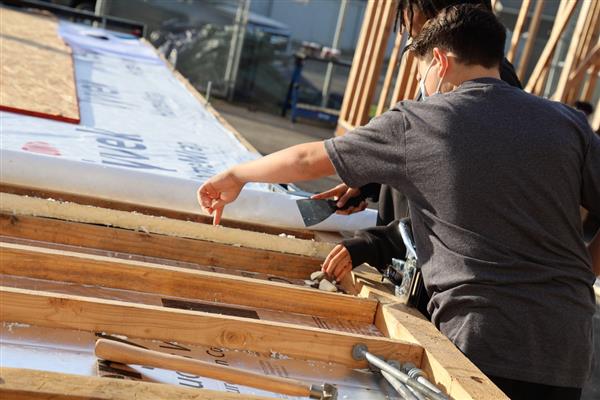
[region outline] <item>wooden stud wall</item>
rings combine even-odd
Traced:
[[[365,367],[350,357],[350,350],[356,342],[366,343],[371,350],[386,357],[412,361],[426,370],[435,382],[457,398],[472,399],[503,398],[486,377],[464,358],[428,321],[416,316],[412,310],[398,308],[394,297],[376,283],[356,280],[348,284],[359,297],[335,293],[326,293],[293,285],[231,276],[226,274],[196,270],[190,265],[163,263],[164,258],[141,261],[136,257],[118,257],[114,250],[159,255],[170,244],[143,240],[140,247],[118,247],[123,241],[115,233],[141,234],[130,229],[96,225],[88,222],[68,222],[47,209],[44,217],[22,214],[22,210],[6,211],[1,220],[0,254],[3,260],[0,270],[6,284],[0,291],[2,302],[2,321],[23,323],[37,326],[106,332],[140,338],[206,345],[262,352],[274,351],[295,358],[339,363],[351,367]],[[386,337],[350,333],[333,328],[323,329],[301,324],[301,317],[291,323],[267,319],[255,319],[163,307],[141,300],[145,297],[179,296],[200,301],[234,305],[323,318],[347,318],[358,324],[374,324]],[[101,392],[108,389],[109,378],[98,379],[46,372],[1,368],[0,395],[10,398],[47,398],[48,392],[55,398],[76,399],[86,395],[85,385],[92,384]],[[257,263],[253,255],[259,250],[208,241],[204,251],[223,246],[222,255],[238,250],[237,267],[252,271]],[[18,389],[15,385],[19,380],[15,371],[31,379],[36,376],[55,379],[62,384]],[[185,395],[183,391],[157,384],[152,390],[162,393],[165,399]],[[151,389],[136,382],[119,388],[123,396]],[[262,272],[285,276],[287,270],[277,263],[264,268]],[[102,291],[117,289],[125,293],[120,299],[107,298]],[[296,259],[297,255],[277,253],[279,262],[284,265]],[[160,235],[174,243],[184,239],[189,246],[200,240]],[[70,293],[67,285],[79,285],[82,289]],[[210,392],[203,392],[199,399],[214,398]],[[65,246],[64,242],[92,248]],[[66,389],[80,385],[80,390]],[[170,255],[174,261],[181,255]],[[426,352],[421,342],[429,347]]]
[[[555,54],[559,41],[567,30],[569,23],[574,23],[574,30],[553,99],[572,104],[577,100],[590,101],[597,88],[598,76],[600,72],[600,58],[597,54],[600,30],[600,1],[561,0],[555,18],[552,30],[542,53],[536,60],[532,60],[534,47],[542,21],[544,10],[549,3],[545,0],[523,0],[514,28],[510,27],[514,31],[507,57],[515,66],[518,75],[523,82],[527,91],[540,95],[544,93],[550,73],[550,64]],[[375,102],[377,106],[377,116],[401,100],[414,99],[418,93],[418,84],[416,80],[416,64],[411,54],[399,57],[405,41],[400,34],[396,36],[388,67],[384,74],[383,86],[379,98],[375,101],[372,88],[382,72],[381,67],[391,30],[394,13],[388,13],[386,7],[396,8],[395,0],[368,1],[367,7],[344,98],[336,135],[340,135],[368,122],[370,116],[364,112]],[[597,103],[592,123],[593,129],[600,129],[600,102]],[[534,69],[526,83],[526,73],[531,61],[535,61]],[[524,43],[521,36],[526,30],[528,34]]]

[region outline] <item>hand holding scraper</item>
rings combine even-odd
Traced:
[[[337,207],[337,201],[333,200],[317,199],[312,198],[310,199],[302,199],[296,200],[297,205],[305,225],[307,227],[315,225],[323,221],[336,212],[346,210],[350,208],[359,206],[364,200],[359,197],[352,197],[345,203],[343,207]]]

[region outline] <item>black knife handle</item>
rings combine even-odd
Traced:
[[[357,196],[358,197],[351,197],[341,208],[336,205],[339,200],[338,201],[332,200],[328,200],[328,201],[333,208],[337,211],[345,210],[351,207],[354,207],[359,205],[363,200],[362,198]]]

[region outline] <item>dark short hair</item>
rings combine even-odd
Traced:
[[[505,29],[492,12],[480,6],[470,5],[458,5],[448,7],[440,12],[436,17],[427,21],[420,33],[411,44],[410,48],[418,58],[429,57],[435,47],[450,51],[455,54],[459,62],[468,65],[481,65],[487,68],[498,66],[504,58],[504,47],[506,36]]]
[[[450,6],[462,4],[469,4],[480,5],[492,11],[492,7],[491,0],[399,0],[395,24],[399,24],[402,29],[406,28],[410,32],[412,30],[412,26],[414,15],[414,10],[417,10],[428,20],[435,17],[440,11]],[[407,11],[408,21],[408,26],[406,26],[403,16],[405,10]]]

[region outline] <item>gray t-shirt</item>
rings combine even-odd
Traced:
[[[531,95],[492,77],[467,81],[453,92],[435,95],[422,102],[404,101],[365,126],[325,142],[328,154],[342,180],[353,188],[372,182],[387,184],[407,195],[418,253],[426,288],[431,298],[428,307],[435,325],[486,374],[512,379],[559,386],[582,387],[589,374],[592,356],[592,319],[595,301],[590,257],[583,242],[579,205],[600,216],[600,140],[592,131],[583,114],[567,106]]]

